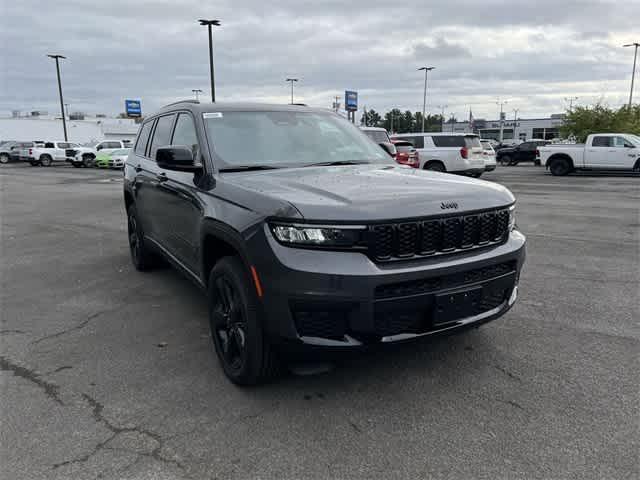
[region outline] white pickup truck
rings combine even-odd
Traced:
[[[556,176],[565,175],[578,170],[617,170],[640,171],[640,137],[632,134],[612,133],[605,133],[601,134],[592,134],[588,136],[585,144],[556,144],[539,147],[537,153],[540,162]]]
[[[72,150],[80,147],[77,143],[62,141],[47,141],[28,148],[21,149],[19,155],[21,160],[29,161],[32,166],[50,166],[55,162],[69,162],[69,155]]]
[[[69,152],[69,160],[75,167],[88,166],[92,165],[98,152],[105,153],[110,153],[116,150],[123,149],[131,147],[131,142],[126,140],[104,140],[94,145],[75,147],[73,152]]]

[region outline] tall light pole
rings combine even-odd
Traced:
[[[215,102],[215,89],[214,74],[213,53],[212,30],[212,26],[220,26],[221,24],[219,20],[215,20],[199,19],[200,26],[207,26],[208,30],[209,48],[210,79],[211,87],[211,94],[212,102],[216,103]]]
[[[444,132],[444,113],[446,108],[448,108],[448,105],[438,105],[437,108],[439,108],[441,111],[441,132]]]
[[[513,109],[514,116],[513,131],[513,139],[515,142],[516,138],[516,129],[517,117],[519,110],[520,109]]]
[[[455,112],[451,112],[450,114],[451,132],[454,132],[455,116]]]
[[[501,144],[503,141],[503,130],[504,122],[503,107],[509,102],[505,101],[501,101],[500,101],[499,97],[496,103],[496,105],[500,105],[500,131],[499,140]]]
[[[286,82],[290,82],[291,88],[291,102],[289,103],[293,104],[294,102],[294,82],[298,82],[298,78],[288,78],[287,77]]]
[[[68,142],[65,114],[63,96],[62,92],[60,72],[59,63],[59,59],[66,59],[66,57],[62,55],[57,54],[53,55],[49,53],[47,56],[54,59],[56,64],[57,77],[59,93],[61,113],[63,125],[64,136],[64,140]]]
[[[427,82],[428,72],[436,68],[432,66],[430,67],[425,66],[420,68],[419,67],[418,71],[424,70],[425,74],[424,87],[423,101],[422,120],[422,132],[426,131],[425,130],[425,119],[426,109],[427,87]]]
[[[572,106],[574,101],[578,100],[579,97],[575,96],[576,97],[565,97],[564,100],[568,102],[569,102],[569,112],[573,111],[572,110]]]
[[[204,92],[200,89],[192,89],[192,91],[195,95],[196,102],[197,101],[199,101],[199,94]]]
[[[630,111],[632,105],[633,91],[634,87],[634,83],[636,67],[636,62],[637,58],[638,48],[640,45],[640,43],[636,42],[633,43],[624,45],[622,46],[625,47],[629,47],[634,46],[635,48],[633,68],[632,75],[631,86],[629,100],[629,104],[628,106]]]

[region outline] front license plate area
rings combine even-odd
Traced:
[[[435,295],[435,302],[433,318],[433,322],[435,325],[452,322],[463,318],[472,316],[476,313],[482,298],[482,287],[478,287],[472,289],[444,294]]]

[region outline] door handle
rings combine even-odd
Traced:
[[[160,174],[159,172],[156,176],[157,181],[160,183],[166,182],[168,179],[166,173],[162,172]]]
[[[134,167],[134,168],[136,172],[141,172],[142,170],[142,168],[140,164],[139,164]]]

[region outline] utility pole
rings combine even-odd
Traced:
[[[501,101],[500,101],[499,97],[496,103],[496,105],[500,105],[500,131],[499,140],[501,144],[503,141],[503,134],[504,120],[503,107],[509,102],[505,101]]]
[[[201,26],[207,26],[208,30],[209,50],[210,77],[211,89],[211,94],[212,102],[215,103],[215,87],[214,74],[213,53],[212,30],[212,26],[220,26],[221,24],[219,20],[212,20],[200,19],[199,22]]]
[[[441,111],[441,132],[444,132],[444,117],[445,109],[448,108],[448,105],[438,105],[437,108],[439,108]]]
[[[298,82],[298,78],[288,78],[287,77],[286,82],[290,82],[291,86],[291,102],[289,103],[293,104],[294,102],[294,82]]]
[[[572,110],[572,106],[574,101],[578,100],[579,97],[575,96],[576,97],[565,97],[564,100],[568,102],[569,102],[569,112],[573,111]]]
[[[200,89],[192,89],[192,91],[195,95],[195,100],[199,102],[199,94],[204,92]]]
[[[59,93],[60,104],[62,120],[63,124],[64,140],[68,142],[68,137],[67,132],[63,96],[62,92],[61,81],[59,63],[59,59],[66,59],[66,57],[62,55],[54,54],[56,55],[48,54],[47,56],[54,59],[56,64],[57,78]]]
[[[624,45],[622,46],[625,47],[629,47],[634,46],[635,48],[633,67],[631,85],[630,93],[629,98],[629,103],[628,105],[630,111],[632,107],[632,105],[633,94],[635,75],[636,67],[636,62],[637,58],[638,48],[640,45],[640,43],[636,42],[633,43]]]
[[[425,119],[426,109],[427,87],[427,82],[428,72],[436,68],[432,66],[430,67],[424,66],[420,68],[419,67],[418,71],[424,70],[425,74],[424,88],[423,99],[422,122],[422,131],[424,134],[425,130]]]
[[[337,113],[339,112],[339,102],[341,97],[339,96],[335,96],[335,101],[334,106],[336,114]]]
[[[453,134],[454,130],[455,118],[455,114],[456,113],[452,112],[450,114],[451,131]]]
[[[515,143],[516,137],[516,132],[517,114],[518,116],[519,109],[513,109],[514,116],[513,131],[513,139]]]

